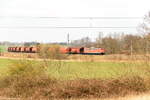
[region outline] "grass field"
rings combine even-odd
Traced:
[[[132,64],[134,63],[122,62],[53,62],[54,65],[51,65],[54,67],[49,67],[48,70],[49,75],[60,79],[74,79],[78,78],[89,79],[96,79],[100,78],[101,79],[116,78],[124,76],[134,76],[139,75],[144,76],[145,74],[144,65],[143,67],[140,63]]]
[[[0,96],[13,97],[29,98],[31,97],[35,99],[64,98],[89,98],[87,97],[94,98],[108,98],[114,96],[123,96],[132,93],[141,93],[146,92],[150,90],[150,81],[149,77],[150,73],[150,64],[148,61],[144,62],[130,62],[108,61],[99,61],[101,62],[85,61],[56,60],[26,59],[8,59],[0,58]]]
[[[48,61],[46,62],[47,70],[48,71],[46,71],[49,76],[59,79],[66,79],[64,80],[76,79],[80,78],[81,79],[95,79],[102,78],[100,79],[116,78],[124,76],[130,76],[137,75],[144,76],[146,75],[147,67],[150,66],[150,65],[143,62],[133,62],[135,63],[127,62],[91,62],[85,62],[67,61]],[[14,61],[20,61],[18,60],[0,59],[0,73],[1,75],[5,75],[9,66],[11,66]],[[34,64],[39,63],[37,64],[41,64],[44,62],[40,61],[30,61]]]

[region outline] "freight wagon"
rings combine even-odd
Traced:
[[[76,54],[91,55],[104,55],[106,51],[104,50],[106,49],[100,48],[95,48],[91,47],[93,48],[79,47],[68,47],[64,48],[66,47],[61,47],[60,49],[60,53],[65,54]],[[29,53],[37,53],[39,51],[37,47],[8,47],[8,52],[19,52],[22,53],[20,52]],[[53,50],[53,48],[49,48],[49,50]]]

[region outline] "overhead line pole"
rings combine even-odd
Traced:
[[[69,46],[70,41],[70,37],[68,32],[67,37],[67,45]]]

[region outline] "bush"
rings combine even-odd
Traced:
[[[21,60],[19,61],[12,61],[12,64],[8,68],[7,76],[0,79],[0,89],[3,89],[3,92],[0,92],[0,94],[3,94],[3,96],[7,95],[5,96],[20,97],[29,97],[33,95],[39,89],[44,88],[48,88],[46,87],[52,84],[56,82],[55,81],[54,79],[52,80],[46,73],[47,68],[43,65],[45,64],[41,64],[35,61],[25,60]],[[6,90],[6,94],[5,92]]]
[[[51,59],[58,59],[59,60],[68,58],[67,57],[67,55],[61,53],[60,50],[60,46],[58,45],[40,45],[38,46],[39,50],[38,54],[40,58]]]
[[[12,61],[12,63],[10,67],[8,69],[8,75],[11,76],[15,76],[30,77],[40,76],[44,74],[45,74],[45,69],[46,71],[45,67],[41,66],[40,64],[34,61],[26,60],[21,60],[19,61]]]

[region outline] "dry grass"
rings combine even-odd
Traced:
[[[128,62],[133,61],[137,61],[135,62],[139,61],[143,61],[150,60],[150,55],[134,55],[130,56],[132,55],[118,54],[113,54],[111,55],[70,55],[68,59],[76,60],[83,61],[118,61],[116,62],[121,61],[130,61]]]
[[[56,59],[60,57],[62,59],[66,59],[67,57],[67,60],[83,61],[89,61],[93,62],[102,61],[116,61],[116,62],[120,61],[124,62],[137,61],[135,62],[140,61],[145,61],[150,60],[150,55],[135,55],[131,56],[131,55],[120,54],[104,55],[68,55],[70,56],[66,55],[61,55],[58,53],[58,55],[54,55],[59,51],[55,50],[57,51],[53,53],[45,52],[47,53],[51,56],[54,57],[52,56],[57,56],[53,58],[51,59],[55,59],[56,57]],[[9,53],[2,53],[5,54],[1,57],[20,58],[42,58],[38,56],[40,55],[36,53],[13,53],[7,52]],[[46,55],[45,54],[44,52],[44,54],[42,53],[46,50],[44,50],[39,54],[42,56]],[[51,57],[43,57],[46,58],[51,58]],[[46,47],[41,47],[44,48],[46,49]],[[58,48],[56,47],[57,50]],[[50,54],[54,54],[52,55]]]
[[[148,62],[148,58],[144,63],[146,67],[142,67],[142,68],[147,70],[147,77],[142,77],[137,75],[123,76],[115,78],[105,79],[100,79],[102,78],[96,79],[86,79],[66,80],[57,80],[52,77],[47,75],[46,72],[48,65],[47,67],[47,62],[43,62],[42,64],[36,63],[33,61],[26,60],[18,61],[13,62],[8,71],[8,74],[4,77],[0,78],[0,96],[16,98],[22,98],[35,100],[42,99],[54,99],[58,100],[59,99],[68,99],[73,100],[79,99],[88,98],[92,100],[94,98],[100,98],[100,100],[112,100],[110,99],[104,99],[107,98],[114,98],[114,100],[117,100],[116,98],[121,96],[125,96],[130,94],[134,94],[143,93],[149,91],[150,91],[150,76],[149,78],[150,72],[150,67],[149,69],[150,64]],[[55,64],[59,67],[63,67],[60,62],[59,64]],[[122,98],[118,98],[118,100],[126,100],[128,99]],[[88,59],[88,55],[83,57],[87,57],[87,61]],[[94,57],[99,57],[97,56],[91,56]],[[53,67],[55,66],[51,66],[51,68]],[[103,57],[105,56],[100,56]],[[91,58],[94,59],[96,58]],[[89,60],[92,61],[94,60]]]
[[[38,58],[37,54],[35,53],[19,53],[15,52],[17,53],[11,52],[4,52],[6,53],[2,53],[4,54],[3,57],[14,58]]]
[[[135,94],[131,94],[127,96],[123,97],[119,97],[115,98],[111,97],[113,98],[109,98],[101,99],[97,98],[93,99],[95,98],[91,99],[86,99],[88,98],[84,99],[77,99],[80,100],[150,100],[150,96],[149,93],[143,93],[145,94],[142,93],[137,95]],[[73,100],[72,98],[71,100]],[[74,98],[74,100],[75,100],[75,99]]]
[[[21,98],[31,98],[35,100],[39,99],[46,99],[55,98],[59,99],[64,98],[68,99],[71,98],[77,98],[75,99],[82,98],[104,98],[113,97],[124,96],[131,93],[145,92],[146,90],[144,85],[140,83],[133,84],[138,86],[134,87],[132,86],[134,85],[129,84],[129,87],[127,83],[121,83],[126,81],[122,80],[121,81],[123,82],[115,82],[119,80],[115,80],[108,82],[100,80],[79,80],[68,82],[64,82],[53,80],[46,78],[38,78],[32,79],[28,78],[24,78],[22,79],[17,79],[19,80],[14,79],[7,79],[7,85],[9,82],[9,85],[2,88],[1,89],[2,91],[0,92],[2,96]],[[144,86],[144,90],[143,88]]]

